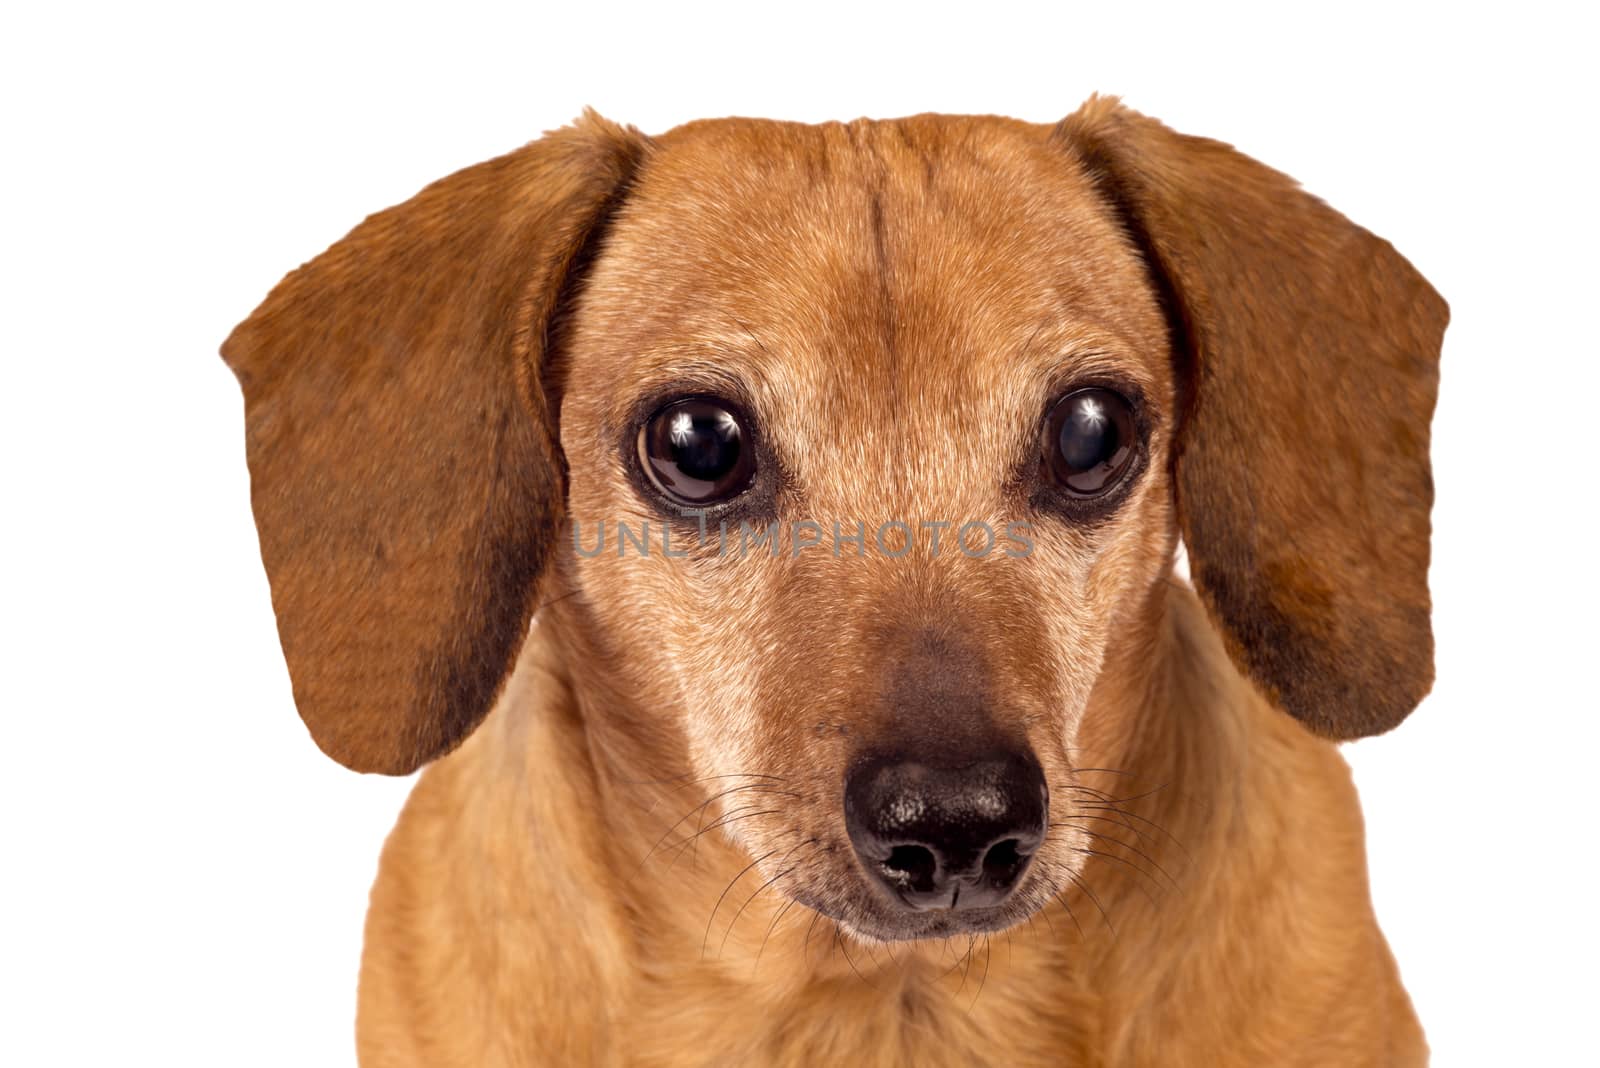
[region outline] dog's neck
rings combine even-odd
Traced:
[[[570,615],[545,625],[539,667],[559,690],[569,735],[568,760],[581,759],[585,795],[602,799],[598,819],[618,900],[604,903],[624,918],[639,971],[677,990],[663,1005],[705,1004],[758,1012],[761,1005],[807,1005],[867,1029],[944,1005],[976,1012],[1048,998],[1030,1010],[1061,1021],[1053,1040],[1125,1046],[1161,1029],[1161,1006],[1175,988],[1232,975],[1246,987],[1272,983],[1280,967],[1270,958],[1240,958],[1239,945],[1269,945],[1290,957],[1300,912],[1325,895],[1337,896],[1344,924],[1369,916],[1359,821],[1347,774],[1333,749],[1266,704],[1231,665],[1191,589],[1165,579],[1149,598],[1139,640],[1111,650],[1084,720],[1080,746],[1083,788],[1072,815],[1096,833],[1092,854],[1060,899],[1023,926],[999,935],[937,943],[868,944],[764,885],[747,856],[717,824],[714,808],[781,806],[782,794],[754,779],[697,781],[687,766],[647,765],[641,755],[667,752],[663,725],[604,675],[605,658],[575,635]],[[1245,1026],[1260,1004],[1218,1005],[1207,1027]],[[1290,827],[1287,814],[1312,815],[1317,827]],[[1173,1015],[1171,1026],[1196,1027],[1193,1012]]]

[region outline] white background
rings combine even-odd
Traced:
[[[400,13],[275,3],[244,12],[123,5],[6,16],[0,44],[4,116],[1,430],[4,766],[0,768],[0,1063],[347,1064],[362,917],[379,847],[409,783],[354,776],[319,755],[294,714],[249,511],[239,391],[215,348],[284,272],[322,249],[370,211],[404,199],[426,182],[568,122],[585,105],[654,133],[691,118],[740,114],[812,120],[950,110],[1054,121],[1095,90],[1111,91],[1184,131],[1222,138],[1290,174],[1402,250],[1452,303],[1435,437],[1437,688],[1402,730],[1349,748],[1365,799],[1375,901],[1441,1065],[1595,1063],[1594,809],[1596,587],[1591,549],[1596,373],[1592,32],[1535,3],[1487,19],[1463,4],[1419,14],[1401,5],[1272,5],[1253,12],[1057,4],[1041,9],[837,6],[626,11]]]

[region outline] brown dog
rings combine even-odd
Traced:
[[[223,347],[245,390],[255,511],[296,702],[321,748],[353,769],[404,774],[431,760],[383,854],[368,923],[357,1033],[370,1065],[633,1064],[1375,1065],[1423,1063],[1425,1043],[1369,905],[1358,799],[1333,742],[1392,728],[1430,687],[1428,435],[1446,305],[1395,250],[1257,162],[1097,98],[1057,126],[945,116],[815,126],[736,120],[696,123],[651,139],[591,115],[509,155],[455,174],[369,221],[281,284]],[[1194,589],[1171,576],[1180,530],[1193,563]]]

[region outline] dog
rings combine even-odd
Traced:
[[[1412,1065],[1426,1062],[1426,1042],[1370,905],[1359,802],[1335,742],[1394,728],[1431,687],[1429,433],[1447,305],[1400,254],[1276,172],[1221,143],[1182,135],[1106,96],[1054,125],[940,115],[816,125],[734,119],[694,122],[653,138],[595,115],[427,187],[288,276],[222,346],[244,389],[253,507],[297,708],[321,749],[358,772],[423,772],[384,850],[369,910],[358,1000],[357,1051],[367,1065]],[[1181,537],[1193,582],[1174,574]]]

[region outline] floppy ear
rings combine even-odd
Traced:
[[[355,770],[405,774],[458,744],[486,715],[519,651],[563,508],[564,471],[538,380],[549,319],[563,298],[569,270],[595,236],[645,147],[641,136],[588,113],[577,125],[430,185],[407,203],[372,216],[317,259],[290,274],[221,347],[243,388],[253,504],[281,638],[300,714],[323,751]]]
[[[1148,260],[1171,313],[1183,411],[1174,457],[1175,494],[1195,585],[1237,663],[1273,701],[1323,736],[1349,738],[1381,732],[1399,723],[1429,690],[1433,675],[1428,571],[1431,500],[1429,430],[1448,309],[1436,292],[1388,243],[1356,226],[1287,178],[1218,142],[1180,135],[1110,99],[1094,98],[1056,130],[1094,176]]]

